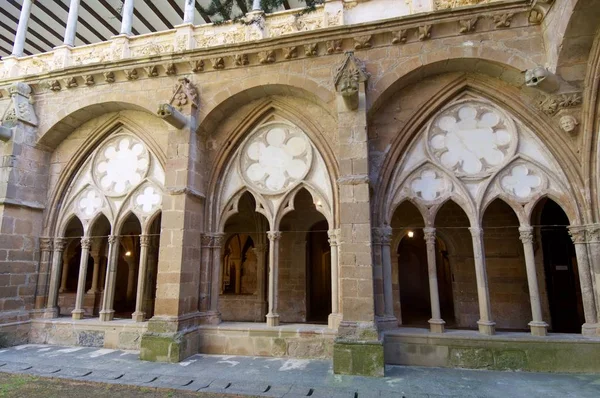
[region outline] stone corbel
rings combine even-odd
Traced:
[[[156,114],[166,122],[178,129],[185,127],[187,123],[187,119],[185,115],[178,111],[176,108],[169,104],[164,103],[159,105],[159,107]]]
[[[526,70],[525,75],[525,84],[529,87],[536,88],[547,93],[552,93],[558,90],[560,82],[557,76],[542,66],[539,66],[532,69]]]
[[[354,52],[350,51],[345,53],[345,58],[341,65],[337,69],[334,80],[334,84],[337,92],[341,95],[347,108],[351,110],[355,110],[358,108],[359,100],[359,93],[361,84],[365,83],[369,76],[366,71],[363,62],[354,56]]]
[[[9,131],[3,130],[2,137],[11,136],[10,129],[16,123],[21,122],[33,126],[37,126],[38,120],[32,103],[31,94],[31,87],[25,83],[19,82],[12,85],[8,88],[9,95],[11,96],[11,103],[5,112],[1,120],[1,124],[5,129],[9,129]],[[3,137],[2,141],[7,141]]]

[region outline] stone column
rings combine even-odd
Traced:
[[[68,253],[63,252],[63,256],[65,256],[64,260],[63,261],[63,267],[61,275],[61,281],[60,286],[59,293],[63,293],[67,291],[66,284],[67,284],[67,280],[69,269],[69,262],[70,264],[69,258],[65,257]]]
[[[430,325],[430,331],[433,333],[443,333],[445,329],[445,323],[441,316],[437,275],[436,252],[436,233],[435,228],[427,227],[423,229],[426,246],[427,259],[429,284],[432,318],[428,321]]]
[[[207,312],[210,308],[210,294],[212,262],[212,236],[208,234],[203,234],[201,237],[201,267],[200,290],[198,305],[198,310],[201,312]]]
[[[479,227],[473,227],[468,229],[470,230],[472,237],[474,258],[479,305],[480,319],[477,323],[481,334],[492,335],[495,333],[495,323],[491,319],[491,305],[489,295],[486,267],[485,254],[483,240],[483,230]]]
[[[122,13],[122,20],[120,33],[128,36],[132,35],[133,12],[134,8],[134,0],[125,0],[123,4]]]
[[[143,322],[145,318],[145,314],[143,306],[146,288],[148,263],[148,249],[150,241],[150,236],[146,235],[140,235],[140,249],[139,268],[135,311],[132,315],[132,319],[137,322]]]
[[[23,3],[20,14],[17,30],[13,47],[12,55],[19,57],[23,56],[24,47],[28,25],[32,4],[34,0],[24,0]]]
[[[268,313],[266,316],[266,322],[268,326],[279,326],[278,303],[278,281],[279,259],[279,244],[281,236],[281,232],[277,231],[268,231],[267,233],[269,241],[269,275],[268,298]]]
[[[597,303],[595,299],[592,279],[591,275],[590,262],[586,242],[586,226],[570,226],[569,231],[575,248],[581,291],[582,300],[584,309],[585,323],[582,327],[582,334],[590,336],[596,335],[596,330],[599,326],[598,324]]]
[[[218,310],[218,300],[221,289],[220,282],[221,278],[220,277],[222,269],[222,249],[224,238],[224,233],[213,233],[212,248],[212,258],[211,285],[210,311],[212,316],[215,316],[220,319],[220,314]]]
[[[538,284],[533,245],[533,228],[528,225],[523,225],[519,227],[520,238],[523,244],[530,300],[532,315],[532,320],[529,324],[532,336],[546,336],[547,332],[548,324],[543,321],[542,314],[541,303]]]
[[[49,287],[47,307],[45,313],[45,318],[56,318],[59,314],[59,309],[57,305],[58,297],[60,276],[63,266],[63,254],[67,241],[65,238],[55,238],[53,244],[52,266]]]
[[[383,262],[382,255],[383,257],[382,242],[382,228],[377,227],[372,229],[372,234],[371,245],[373,257],[373,280],[375,315],[379,329],[382,327],[382,320],[385,319],[385,306],[383,280]]]
[[[36,291],[35,308],[38,309],[43,309],[47,299],[49,279],[52,257],[52,239],[48,237],[42,237],[40,240],[40,263],[37,281]]]
[[[336,229],[334,230],[329,230],[328,232],[330,248],[331,262],[331,303],[332,311],[328,319],[328,327],[335,330],[338,328],[342,318],[339,307],[339,280],[338,276],[339,260],[338,252],[340,231]]]
[[[232,259],[231,261],[233,262],[235,269],[236,274],[235,277],[235,285],[234,290],[236,294],[240,294],[241,292],[241,270],[242,266],[241,259]]]
[[[184,0],[184,16],[183,23],[186,24],[194,24],[195,8],[195,4],[196,0]]]
[[[132,257],[126,257],[126,261],[128,265],[128,275],[126,295],[126,300],[129,301],[133,300],[134,296],[134,286],[136,274],[136,265]]]
[[[252,12],[253,11],[262,11],[261,7],[260,0],[253,0]]]
[[[255,244],[254,249],[253,249],[256,256],[257,266],[257,291],[258,301],[260,305],[260,313],[259,315],[261,320],[265,320],[264,319],[266,315],[265,287],[264,280],[265,282],[265,259],[266,245],[262,244]]]
[[[338,182],[339,186],[338,204],[339,224],[341,239],[339,250],[340,308],[343,315],[343,319],[338,329],[338,337],[334,343],[333,356],[333,369],[335,374],[356,374],[370,376],[383,376],[384,369],[383,345],[378,332],[375,317],[375,302],[373,252],[371,246],[371,236],[372,222],[371,218],[368,137],[366,82],[368,78],[363,62],[355,57],[352,51],[338,56],[339,66],[336,70],[333,82],[337,93],[336,97],[339,147],[337,157],[340,165]]]
[[[98,285],[98,281],[101,263],[101,255],[97,247],[91,254],[93,261],[94,261],[91,287],[87,293],[90,294],[95,294],[99,292]],[[99,239],[95,245],[99,246],[102,243]]]
[[[68,17],[65,34],[64,40],[64,44],[68,46],[74,46],[74,43],[76,35],[78,15],[78,11],[80,3],[80,0],[71,0],[70,3]]]
[[[83,302],[85,291],[86,278],[88,261],[91,242],[91,238],[81,238],[81,254],[79,272],[75,307],[72,313],[72,318],[76,320],[82,319],[84,315]]]
[[[384,313],[386,318],[394,318],[393,303],[392,269],[391,262],[391,249],[390,247],[392,235],[392,231],[391,227],[388,226],[381,228],[382,264],[383,277],[384,299]]]
[[[590,270],[593,289],[594,293],[592,296],[594,297],[596,306],[596,316],[600,321],[600,224],[593,224],[588,226],[587,227],[586,232],[590,261]]]
[[[100,312],[100,321],[111,321],[114,317],[114,311],[113,306],[114,302],[115,286],[119,254],[119,237],[111,234],[108,238],[108,243],[109,247],[108,252],[108,260],[106,274],[105,286],[102,306],[102,310]]]

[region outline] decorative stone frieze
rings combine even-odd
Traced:
[[[244,66],[249,64],[248,54],[235,54],[232,56],[233,62],[236,66]]]
[[[464,34],[475,31],[476,24],[478,20],[478,17],[474,17],[469,19],[459,20],[459,33]]]
[[[192,72],[197,73],[204,71],[204,65],[205,65],[203,60],[195,60],[190,62],[190,65]]]
[[[258,55],[259,63],[263,64],[267,64],[274,63],[276,60],[276,55],[274,50],[268,50],[266,51],[262,51],[258,53]]]
[[[366,36],[361,36],[354,38],[354,46],[355,50],[365,49],[371,47],[371,43],[372,35],[364,35]]]
[[[78,83],[75,77],[69,77],[64,79],[65,86],[70,89],[70,88],[74,88],[78,87]]]
[[[84,75],[83,77],[84,81],[84,84],[87,86],[91,86],[95,85],[95,79],[93,75]]]
[[[358,96],[360,84],[366,82],[369,77],[362,62],[350,51],[346,53],[345,59],[337,69],[334,79],[334,85],[343,98],[346,105],[349,109],[354,110],[358,108]]]
[[[343,51],[342,44],[342,40],[340,39],[336,39],[338,40],[331,40],[326,42],[326,50],[327,54],[331,54],[341,52]]]
[[[394,32],[392,32],[392,44],[403,44],[407,42],[408,29],[401,29],[401,30]]]
[[[139,77],[138,72],[136,68],[131,68],[133,69],[125,69],[124,72],[127,79],[128,80],[137,80]]]
[[[537,103],[537,107],[543,112],[548,115],[553,115],[562,109],[577,107],[581,105],[582,101],[582,97],[581,93],[566,93],[558,95],[554,95],[542,96],[538,99]]]
[[[107,83],[114,83],[115,81],[115,77],[114,72],[110,71],[108,72],[104,72],[103,75]]]
[[[164,66],[166,75],[170,76],[173,75],[177,74],[177,68],[175,64],[173,63],[169,63]]]
[[[145,70],[148,77],[158,77],[159,75],[158,65],[151,65],[149,66],[144,67],[144,71]]]
[[[418,37],[420,41],[428,40],[431,36],[432,25],[424,25],[418,27]]]
[[[226,68],[225,67],[224,57],[218,57],[216,58],[211,59],[211,64],[213,69],[218,70]]]
[[[512,22],[512,18],[514,17],[514,13],[506,13],[502,14],[497,14],[492,16],[495,27],[498,29],[510,27]]]
[[[298,56],[298,50],[297,52],[298,47],[296,46],[293,46],[289,47],[284,47],[283,50],[283,54],[285,59],[290,59],[297,58]]]
[[[317,56],[318,54],[318,43],[310,43],[304,45],[305,55],[308,57]]]
[[[56,92],[61,90],[61,86],[59,81],[57,80],[52,80],[48,83],[49,85],[50,90],[51,90]]]

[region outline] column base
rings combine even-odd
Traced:
[[[385,315],[380,317],[376,317],[375,322],[379,331],[385,330],[394,329],[398,327],[398,321],[396,317],[394,316]]]
[[[97,289],[91,289],[87,291],[86,294],[95,294],[99,293],[99,290]]]
[[[143,312],[137,312],[137,311],[132,314],[132,320],[136,322],[144,322],[145,318],[145,313]]]
[[[58,292],[59,293],[65,293],[66,291],[66,289],[62,288],[60,288]]]
[[[277,314],[267,314],[266,317],[266,325],[272,327],[279,326],[279,315]]]
[[[80,310],[73,310],[72,313],[72,319],[77,320],[83,319],[85,311],[82,309],[78,309]]]
[[[582,325],[582,329],[581,334],[584,336],[595,337],[600,336],[600,323],[593,324],[587,323],[586,323]]]
[[[481,320],[477,321],[479,332],[480,333],[486,335],[494,335],[495,333],[495,322],[489,321],[484,321]]]
[[[60,315],[59,314],[60,311],[58,307],[53,307],[55,308],[46,308],[44,311],[43,318],[48,319],[56,318]]]
[[[112,321],[114,317],[114,310],[101,310],[99,316],[100,321],[106,322],[108,321]]]
[[[547,332],[548,324],[542,321],[532,321],[527,324],[530,326],[531,335],[536,336],[541,336],[539,337],[547,336]]]
[[[341,313],[331,313],[328,318],[328,328],[333,330],[337,330],[339,326],[339,325],[343,318]]]
[[[441,319],[435,319],[431,318],[428,322],[430,326],[430,332],[433,333],[444,333],[445,331],[445,321]]]

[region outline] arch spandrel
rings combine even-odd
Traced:
[[[237,202],[242,193],[249,190],[257,202],[258,211],[266,216],[272,228],[277,226],[282,213],[289,202],[289,197],[303,187],[308,189],[315,200],[316,205],[329,221],[333,222],[333,188],[331,184],[331,177],[322,156],[306,133],[296,125],[286,120],[277,120],[262,123],[252,130],[236,150],[225,168],[222,185],[217,193],[217,225],[222,229],[227,218],[237,212]]]

